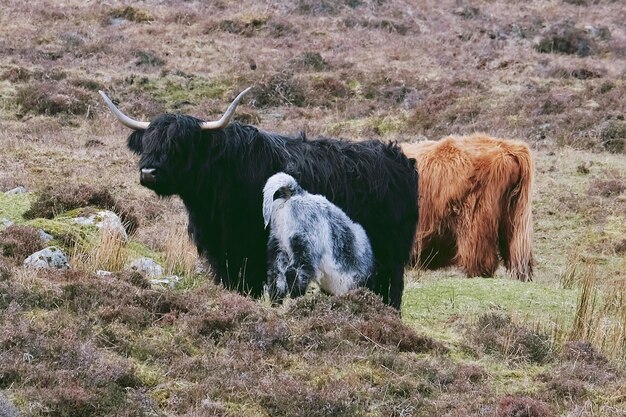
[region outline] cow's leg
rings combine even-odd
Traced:
[[[292,261],[286,273],[287,284],[292,297],[298,297],[304,294],[315,273],[315,269],[313,265],[313,260],[311,251],[305,237],[296,235],[291,238],[290,243],[292,251],[293,257]]]
[[[400,310],[403,293],[404,285],[404,266],[400,263],[392,267],[391,272],[391,276],[389,294],[389,304],[398,310]]]
[[[385,304],[391,304],[390,292],[394,278],[392,269],[386,264],[380,264],[377,269],[372,284],[367,286],[378,295],[381,296],[382,300]]]
[[[398,310],[400,310],[404,286],[404,268],[403,263],[399,262],[394,264],[380,265],[376,275],[376,284],[374,288],[370,287],[374,292],[382,297],[382,301]]]
[[[288,292],[287,278],[286,274],[289,263],[289,258],[287,253],[280,248],[278,240],[275,237],[271,236],[267,246],[267,273],[266,288],[271,300],[281,302]]]

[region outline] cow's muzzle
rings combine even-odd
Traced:
[[[148,168],[146,169],[141,169],[140,176],[140,183],[143,185],[149,184],[153,184],[157,182],[156,171],[156,169],[152,168]]]

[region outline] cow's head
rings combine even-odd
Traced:
[[[125,126],[135,131],[128,137],[128,146],[135,154],[139,155],[140,183],[144,186],[153,190],[159,195],[164,196],[180,193],[188,183],[192,160],[196,156],[194,150],[198,148],[199,142],[207,139],[203,132],[222,129],[228,125],[234,113],[237,106],[245,94],[251,90],[250,86],[237,96],[220,119],[215,121],[204,121],[188,116],[183,116],[172,114],[167,114],[160,116],[151,122],[138,121],[127,116],[118,109],[103,91],[99,91],[106,104],[119,121]]]

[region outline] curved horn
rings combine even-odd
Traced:
[[[206,122],[201,123],[201,130],[211,130],[220,129],[226,127],[234,114],[236,108],[244,96],[246,94],[250,91],[252,87],[248,87],[237,96],[220,119],[216,121],[212,121]]]
[[[127,127],[134,130],[145,130],[149,127],[149,122],[144,122],[133,119],[129,117],[120,111],[115,105],[103,91],[99,90],[99,93],[111,111],[122,124]]]

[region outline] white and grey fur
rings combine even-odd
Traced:
[[[362,226],[352,221],[342,210],[320,195],[311,194],[301,188],[293,176],[280,172],[268,178],[263,191],[263,214],[265,226],[271,225],[267,249],[268,263],[267,290],[273,300],[281,300],[288,294],[294,297],[304,294],[310,282],[315,282],[325,291],[335,295],[342,294],[357,287],[364,286],[369,277],[373,274],[374,264],[373,254],[369,240]]]

